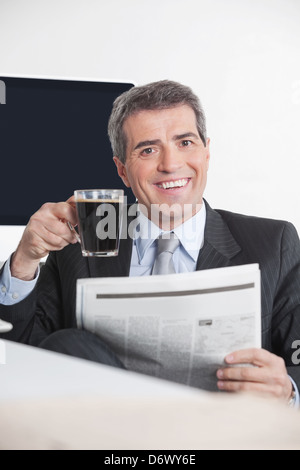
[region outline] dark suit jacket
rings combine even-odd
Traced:
[[[200,252],[197,264],[197,270],[254,263],[259,263],[261,274],[262,329],[262,347],[284,358],[289,372],[300,390],[300,367],[294,364],[292,358],[298,355],[293,341],[300,340],[300,247],[299,238],[293,225],[287,222],[247,216],[220,210],[212,210],[206,202],[207,214],[204,245]],[[36,288],[26,299],[13,306],[0,306],[0,318],[11,322],[15,325],[12,331],[2,336],[7,339],[37,345],[47,336],[54,331],[65,328],[76,327],[75,305],[76,299],[76,282],[77,278],[125,276],[129,274],[132,246],[132,239],[121,239],[119,256],[110,258],[82,258],[79,244],[68,246],[61,251],[51,253],[42,269]]]

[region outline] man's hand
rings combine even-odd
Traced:
[[[60,250],[69,244],[78,242],[65,222],[68,221],[73,225],[77,224],[76,210],[73,195],[68,201],[57,203],[46,203],[31,217],[16,251],[13,256],[11,262],[11,275],[20,279],[27,280],[33,279],[37,268],[41,258],[47,256],[50,251]]]
[[[242,391],[253,392],[272,395],[277,398],[281,398],[287,401],[290,397],[292,392],[292,384],[288,376],[284,361],[283,359],[263,349],[254,348],[236,351],[225,357],[225,362],[229,365],[217,371],[218,382],[217,385],[220,390],[235,392]]]

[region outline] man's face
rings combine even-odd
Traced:
[[[156,223],[160,225],[151,212],[152,205],[177,208],[172,212],[173,223],[172,227],[178,225],[195,213],[200,207],[204,190],[206,185],[209,162],[209,140],[205,148],[197,130],[195,113],[189,106],[185,105],[162,110],[145,110],[131,116],[124,121],[124,131],[127,137],[126,161],[125,165],[115,156],[114,160],[119,174],[126,186],[131,188],[139,203],[146,207],[147,211],[146,215]],[[186,216],[182,217],[184,205],[188,205],[193,210]]]

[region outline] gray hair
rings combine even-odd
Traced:
[[[189,87],[173,81],[167,80],[162,80],[141,86],[134,87],[125,92],[115,99],[108,124],[108,133],[114,156],[118,156],[121,162],[125,164],[126,160],[126,153],[127,141],[123,126],[126,119],[130,116],[144,110],[155,110],[166,109],[182,105],[188,105],[195,111],[197,129],[200,137],[206,147],[206,122],[204,112],[200,102],[198,98]]]

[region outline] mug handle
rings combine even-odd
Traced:
[[[66,223],[71,231],[72,232],[74,233],[75,237],[80,244],[81,244],[81,240],[79,235],[73,226],[69,221],[66,221]]]

